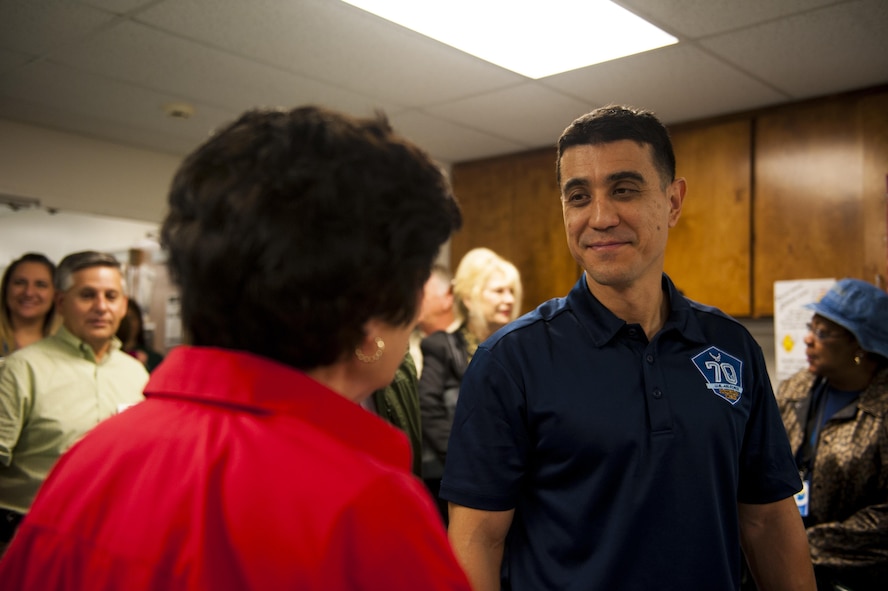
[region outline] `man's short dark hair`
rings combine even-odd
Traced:
[[[568,148],[580,145],[595,145],[624,140],[632,140],[641,145],[650,145],[652,149],[653,161],[659,172],[664,186],[674,180],[676,164],[671,140],[667,129],[652,112],[632,107],[616,105],[609,105],[595,110],[574,120],[563,132],[557,143],[556,177],[560,187],[561,181],[561,158]]]
[[[73,283],[72,274],[83,269],[100,266],[109,267],[121,271],[121,263],[111,254],[94,251],[84,251],[67,255],[58,265],[55,276],[55,287],[60,292],[64,292],[68,290]]]
[[[170,210],[161,231],[172,279],[181,287],[181,313],[188,341],[196,345],[245,350],[303,369],[327,365],[351,353],[364,338],[363,325],[372,317],[394,325],[408,324],[415,317],[422,289],[440,247],[462,221],[444,174],[422,150],[394,134],[384,116],[360,120],[316,106],[288,110],[253,110],[217,133],[187,158],[173,180],[169,201]]]

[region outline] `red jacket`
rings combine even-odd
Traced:
[[[184,347],[176,348],[153,374],[145,390],[147,401],[99,425],[61,459],[49,477],[0,564],[0,581],[6,589],[253,590],[293,589],[329,591],[367,589],[469,590],[469,584],[453,555],[434,506],[420,481],[410,475],[410,450],[404,435],[377,417],[293,369],[259,357],[235,351]]]

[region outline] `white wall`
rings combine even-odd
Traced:
[[[0,204],[0,270],[24,252],[32,251],[41,252],[57,262],[66,254],[83,250],[99,250],[125,256],[129,248],[139,245],[150,235],[155,236],[166,209],[166,197],[172,177],[181,160],[177,156],[133,148],[86,137],[0,119],[0,202],[3,195],[40,200],[41,208],[14,210]]]
[[[134,148],[88,137],[0,119],[0,202],[4,195],[40,200],[41,209],[13,211],[0,203],[0,273],[8,263],[27,251],[42,252],[57,262],[65,255],[82,250],[98,250],[114,254],[123,253],[156,231],[166,212],[166,201],[170,182],[182,159],[178,156]],[[439,261],[449,266],[449,242],[442,248]],[[51,215],[48,209],[58,210]]]
[[[55,208],[63,212],[91,213],[106,216],[159,223],[164,215],[167,194],[172,177],[182,158],[176,156],[139,149],[81,136],[0,119],[0,194],[38,199],[43,207]]]
[[[97,250],[113,254],[126,263],[128,250],[142,244],[150,236],[155,237],[158,233],[158,224],[96,215],[63,212],[53,215],[43,210],[21,210],[13,213],[0,205],[0,272],[13,260],[26,252],[38,252],[44,254],[57,263],[67,254],[87,250]]]

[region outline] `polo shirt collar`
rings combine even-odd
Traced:
[[[264,357],[241,351],[217,348],[180,345],[173,348],[151,375],[144,391],[146,399],[159,398],[187,400],[260,415],[288,415],[298,417],[332,435],[347,445],[374,456],[379,460],[410,471],[410,449],[405,435],[378,417],[296,369]]]
[[[95,363],[105,363],[110,357],[113,352],[121,349],[122,343],[116,336],[112,337],[109,349],[100,362],[96,360],[95,353],[91,346],[68,330],[64,325],[60,325],[53,336],[67,347],[76,351],[76,354]]]
[[[700,304],[692,304],[684,295],[680,293],[668,276],[664,272],[662,280],[663,289],[668,293],[670,304],[670,314],[661,332],[673,329],[677,331],[681,337],[688,341],[704,344],[709,341],[704,332],[694,308]]]
[[[570,306],[577,310],[596,346],[601,347],[613,339],[627,323],[615,315],[595,298],[587,286],[584,272],[568,295]],[[670,314],[660,333],[675,329],[683,338],[693,342],[706,343],[706,338],[689,302],[677,289],[669,277],[664,273],[662,277],[662,289],[668,294],[670,305]]]

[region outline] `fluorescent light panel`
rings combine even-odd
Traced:
[[[401,0],[343,0],[347,3],[497,65],[533,79],[537,79],[563,72],[677,43],[677,39],[623,8],[605,0]]]

